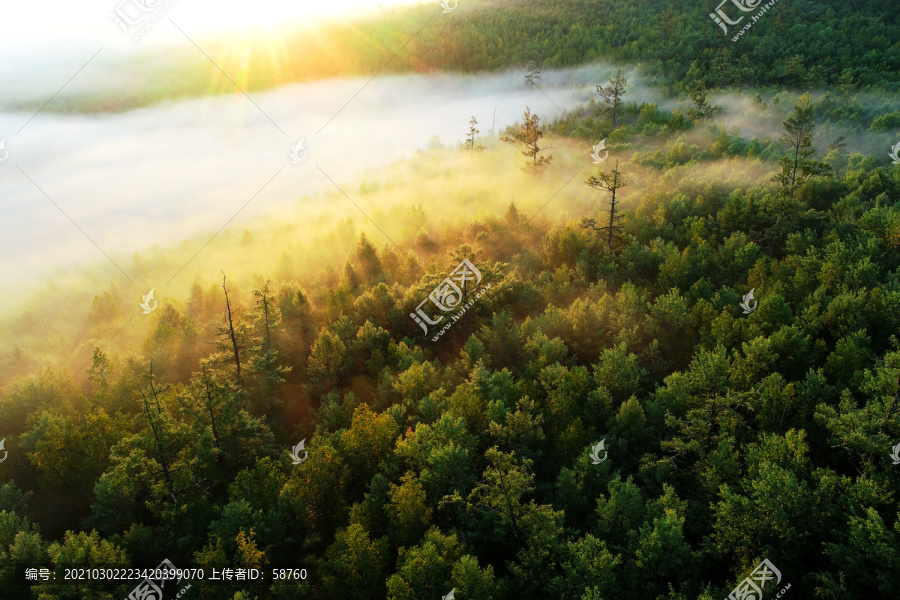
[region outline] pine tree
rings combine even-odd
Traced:
[[[278,386],[284,382],[283,376],[291,371],[291,367],[283,366],[279,351],[273,346],[277,331],[282,319],[281,313],[274,296],[270,295],[270,282],[267,280],[261,289],[254,290],[254,294],[257,299],[254,314],[259,344],[253,346],[250,352],[250,369],[255,377],[248,389],[256,415],[267,413],[274,405],[281,403],[278,397]]]
[[[831,170],[827,163],[809,158],[815,153],[815,149],[812,145],[812,135],[815,125],[812,113],[812,96],[808,93],[802,96],[795,105],[793,113],[783,121],[785,131],[779,140],[789,147],[790,153],[781,158],[781,172],[774,176],[773,180],[781,185],[782,193],[793,199],[796,188],[815,176],[829,174]]]
[[[540,147],[540,138],[544,136],[540,126],[540,120],[539,116],[530,112],[530,108],[526,107],[524,114],[524,122],[511,127],[508,131],[509,135],[500,138],[504,142],[523,147],[522,154],[533,159],[522,168],[526,171],[536,175],[545,168],[552,160],[552,156],[540,156],[541,152],[551,147]]]
[[[537,63],[532,61],[527,64],[525,75],[525,84],[533,89],[541,80],[541,70]]]
[[[466,147],[467,151],[481,151],[485,150],[485,146],[481,145],[476,145],[476,136],[481,132],[476,127],[477,121],[474,115],[470,118],[470,128],[467,134]]]
[[[272,344],[272,329],[280,323],[281,317],[274,297],[270,295],[270,281],[266,280],[261,290],[254,290],[254,295],[257,299],[256,304],[258,324],[261,330],[262,344],[263,351],[270,349]]]
[[[704,80],[698,80],[692,87],[689,94],[692,105],[693,105],[689,111],[689,116],[694,120],[701,120],[711,116],[715,113],[716,107],[710,106],[707,101],[706,84]]]
[[[609,85],[603,86],[596,84],[597,93],[605,103],[600,105],[597,110],[598,115],[606,115],[611,118],[613,130],[616,128],[616,121],[622,109],[622,99],[626,91],[627,79],[623,74],[622,70],[618,69],[615,78],[609,77]]]
[[[618,212],[620,203],[616,198],[616,191],[628,185],[621,172],[618,171],[618,160],[612,174],[601,172],[596,176],[591,176],[584,182],[594,189],[610,192],[611,196],[608,210],[609,214],[608,225],[597,227],[598,219],[592,218],[583,218],[580,223],[581,227],[607,232],[607,248],[612,251],[613,242],[616,237],[616,232],[622,228],[617,223],[621,216]]]

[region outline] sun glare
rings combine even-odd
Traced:
[[[331,0],[316,2],[288,2],[284,0],[257,0],[249,5],[244,4],[220,5],[211,10],[197,5],[190,8],[190,12],[204,15],[206,29],[231,28],[244,26],[273,27],[297,20],[336,16],[350,16],[354,13],[364,14],[394,7],[423,4],[425,0]]]
[[[250,28],[273,28],[302,21],[372,15],[381,10],[389,10],[403,6],[433,4],[439,6],[438,0],[331,0],[317,1],[257,0],[247,3],[219,3],[208,0],[175,0],[165,15],[177,23],[187,25],[192,32],[209,32]],[[111,40],[119,34],[110,21],[110,15],[124,4],[126,12],[135,10],[129,3],[141,4],[141,0],[87,0],[83,3],[64,0],[47,0],[41,3],[15,2],[3,7],[0,23],[0,47],[15,42],[38,42],[63,37],[86,37],[94,40],[99,35],[108,34]],[[156,33],[163,38],[165,33]],[[170,4],[171,0],[159,4]]]

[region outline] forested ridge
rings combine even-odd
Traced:
[[[883,0],[850,2],[802,0],[783,1],[765,18],[769,23],[733,44],[731,40],[737,26],[727,36],[709,17],[718,2],[678,2],[674,0],[535,0],[522,2],[489,0],[460,3],[452,15],[442,15],[436,1],[403,11],[383,9],[356,19],[286,26],[284,30],[249,32],[238,40],[196,37],[204,49],[226,73],[234,74],[233,83],[191,45],[147,56],[148,67],[130,75],[129,84],[114,96],[73,92],[47,109],[62,112],[122,111],[175,98],[217,93],[235,93],[234,84],[246,91],[257,91],[290,82],[345,76],[368,76],[377,71],[387,73],[454,71],[468,73],[522,68],[531,61],[547,68],[571,67],[602,58],[641,66],[663,90],[680,93],[693,64],[702,71],[711,87],[802,86],[850,86],[856,89],[897,92],[900,88],[900,25],[893,3]],[[36,109],[44,102],[37,97],[30,101],[13,100],[10,108]]]
[[[453,590],[458,600],[720,600],[767,558],[782,575],[764,589],[766,600],[788,585],[787,597],[847,600],[894,597],[900,592],[900,469],[890,455],[900,440],[900,166],[887,160],[887,141],[900,122],[889,101],[896,90],[896,18],[884,4],[781,2],[739,57],[729,60],[706,7],[536,0],[499,6],[490,18],[518,15],[536,26],[510,55],[547,66],[571,65],[609,51],[665,76],[682,109],[630,101],[628,86],[618,109],[599,99],[561,116],[525,114],[496,139],[471,132],[471,143],[433,146],[391,170],[365,174],[346,195],[372,211],[336,222],[307,217],[322,237],[277,246],[294,235],[291,222],[224,233],[213,245],[229,245],[232,259],[199,273],[185,294],[159,294],[158,307],[141,315],[133,291],[89,269],[78,274],[92,290],[86,303],[72,279],[48,285],[20,316],[6,315],[0,358],[0,435],[9,459],[0,462],[0,598],[105,600],[126,597],[135,584],[16,584],[16,565],[156,565],[166,558],[179,567],[306,568],[307,581],[197,584],[187,599],[438,600]],[[410,316],[465,258],[491,287],[435,342]],[[749,138],[721,123],[733,107],[712,102],[717,87],[777,85],[748,102],[758,119],[778,122],[779,135]],[[431,49],[447,69],[503,68],[505,59],[480,41],[481,59]],[[133,257],[129,272],[169,276],[166,253],[158,249]],[[868,136],[855,145],[885,147],[871,155],[846,148],[841,133]],[[259,266],[252,276],[233,276],[240,261]],[[591,165],[584,143],[609,156]],[[825,52],[809,36],[821,35],[835,46]]]

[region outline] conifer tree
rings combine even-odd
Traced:
[[[274,347],[277,331],[282,319],[281,312],[274,297],[270,292],[270,283],[267,279],[261,289],[254,290],[254,294],[257,299],[254,313],[259,343],[250,349],[250,368],[256,380],[249,391],[257,416],[265,413],[280,402],[278,398],[278,387],[284,380],[283,376],[291,371],[291,367],[283,366],[279,351]]]
[[[606,115],[610,117],[612,122],[612,128],[615,129],[617,118],[620,114],[622,109],[623,97],[626,92],[627,80],[623,73],[622,69],[618,69],[615,78],[609,77],[609,85],[603,86],[596,84],[597,92],[605,104],[601,104],[596,111],[598,115]]]
[[[527,66],[525,72],[525,84],[533,89],[541,80],[541,70],[535,61],[530,61]]]
[[[716,108],[708,104],[706,90],[706,84],[704,80],[700,80],[693,85],[689,93],[692,106],[689,112],[689,116],[694,120],[701,120],[711,116],[715,113]]]
[[[773,177],[773,181],[777,182],[781,187],[782,194],[793,199],[796,188],[803,184],[814,176],[827,174],[831,172],[830,166],[823,162],[810,158],[816,152],[812,144],[812,135],[815,125],[812,113],[812,96],[808,93],[802,96],[795,105],[793,112],[783,123],[785,130],[779,140],[789,147],[789,153],[781,158],[781,171]]]
[[[612,173],[605,173],[601,171],[597,176],[591,176],[584,182],[594,189],[610,192],[611,196],[608,209],[609,217],[606,225],[598,227],[598,218],[582,218],[580,225],[584,228],[589,228],[595,231],[607,231],[607,248],[611,251],[613,247],[613,242],[616,237],[616,232],[622,228],[618,223],[621,216],[618,211],[620,202],[616,198],[617,190],[627,186],[627,183],[621,172],[618,171],[618,160]]]
[[[513,126],[508,129],[508,134],[500,139],[504,142],[523,147],[522,154],[527,157],[531,158],[531,162],[522,167],[525,171],[535,175],[541,172],[553,159],[552,155],[546,156],[540,156],[541,152],[551,148],[540,146],[540,140],[544,133],[540,126],[540,119],[538,115],[531,113],[530,108],[526,107],[524,114],[524,122]]]
[[[471,152],[485,150],[485,146],[476,144],[476,136],[481,132],[476,128],[477,124],[477,121],[474,115],[470,118],[470,128],[467,134],[466,149]]]

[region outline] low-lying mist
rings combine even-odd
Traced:
[[[587,176],[618,162],[630,185],[619,193],[623,209],[653,213],[662,203],[681,194],[691,197],[713,188],[768,187],[777,164],[752,157],[687,163],[661,171],[631,157],[670,147],[679,136],[707,148],[713,139],[706,124],[677,135],[643,137],[635,131],[626,145],[609,144],[610,160],[598,166],[591,163],[590,144],[569,138],[545,138],[555,159],[545,174],[534,178],[521,170],[525,160],[519,150],[497,140],[506,127],[521,120],[526,105],[546,123],[582,107],[594,97],[594,85],[615,70],[610,65],[594,64],[574,69],[543,72],[541,89],[527,89],[518,70],[486,75],[384,75],[371,79],[336,79],[291,85],[252,95],[253,103],[239,93],[162,104],[123,113],[92,115],[40,114],[22,135],[8,139],[9,160],[0,167],[0,195],[3,199],[0,254],[13,258],[0,264],[0,288],[3,294],[2,335],[45,364],[74,371],[90,358],[93,347],[111,342],[122,351],[136,350],[160,317],[142,315],[138,302],[152,288],[161,306],[182,301],[196,282],[206,289],[220,284],[224,272],[234,287],[236,301],[252,301],[251,290],[266,278],[326,289],[341,280],[344,261],[363,233],[380,250],[409,259],[412,275],[448,268],[446,252],[468,239],[486,249],[485,259],[496,259],[501,242],[475,235],[478,223],[505,213],[510,204],[545,230],[586,216],[599,217],[608,196],[584,185]],[[744,137],[777,137],[792,101],[773,107],[750,102],[748,95],[728,94],[712,98],[726,109],[708,124],[738,128]],[[662,110],[687,109],[687,102],[661,96],[634,71],[629,71],[628,102],[655,102]],[[462,150],[472,115],[478,119],[480,153]],[[0,112],[0,126],[7,130],[29,114]],[[296,165],[288,154],[300,139],[305,143]],[[117,307],[102,320],[88,317],[108,305]],[[857,133],[862,145],[872,145],[873,133]],[[48,340],[66,353],[47,354]]]
[[[181,310],[195,282],[212,297],[220,299],[222,276],[227,275],[234,306],[251,306],[254,290],[267,278],[275,282],[294,282],[303,289],[320,291],[308,299],[320,311],[330,302],[327,292],[344,279],[343,265],[363,234],[385,256],[402,262],[411,281],[452,267],[446,253],[466,242],[485,251],[481,260],[508,260],[503,251],[508,240],[493,239],[483,224],[507,214],[510,204],[538,232],[548,232],[553,225],[575,225],[582,216],[600,217],[609,196],[584,184],[589,175],[612,168],[612,160],[594,166],[586,144],[564,138],[548,140],[554,160],[546,172],[536,178],[521,169],[527,160],[514,148],[493,139],[484,139],[485,151],[464,151],[460,145],[436,146],[366,171],[337,190],[331,187],[302,201],[265,207],[267,214],[249,215],[223,230],[205,247],[211,232],[195,233],[182,242],[157,244],[119,262],[135,283],[130,283],[107,262],[94,260],[88,267],[66,271],[32,295],[23,311],[5,315],[2,338],[15,341],[23,356],[73,373],[88,362],[95,346],[115,348],[121,352],[138,351],[166,315],[167,305]],[[630,184],[619,192],[622,211],[655,212],[661,203],[679,195],[695,196],[705,189],[768,184],[772,168],[758,160],[728,160],[681,166],[664,173],[632,163],[630,150],[611,153]],[[139,302],[151,288],[160,307],[148,316],[142,313]],[[1,351],[8,357],[13,350],[11,345]],[[532,250],[540,253],[539,240]]]
[[[851,107],[846,122],[833,122],[829,119],[817,125],[813,137],[813,143],[823,157],[827,149],[841,136],[848,152],[874,155],[883,158],[895,141],[892,133],[868,131],[869,119],[851,118],[854,112],[878,116],[895,109],[897,99],[895,95],[871,92],[854,94],[852,98],[844,97],[837,90],[820,89],[809,90],[815,102],[820,102],[826,94]],[[760,139],[770,136],[777,141],[783,130],[782,121],[788,116],[802,92],[787,93],[787,92],[760,94],[762,102],[754,101],[755,91],[743,92],[722,92],[709,95],[711,103],[720,106],[724,109],[715,119],[718,124],[729,129],[737,128],[743,137],[749,139],[756,137]]]
[[[172,102],[120,114],[90,116],[41,114],[19,135],[8,138],[9,159],[0,168],[0,193],[5,215],[0,230],[0,253],[18,260],[0,263],[0,288],[9,289],[50,273],[54,267],[69,267],[102,257],[95,244],[129,274],[124,255],[155,245],[167,245],[201,231],[215,232],[233,217],[238,221],[328,189],[366,169],[380,166],[427,146],[435,135],[449,145],[462,142],[473,114],[484,138],[517,120],[526,106],[547,120],[591,98],[590,83],[609,71],[608,67],[593,65],[571,70],[544,73],[543,89],[526,89],[518,71],[478,76],[434,75],[404,75],[296,84],[251,96],[259,109],[241,94]],[[28,114],[0,114],[0,131],[19,127]],[[288,153],[302,139],[307,156],[295,165]]]

